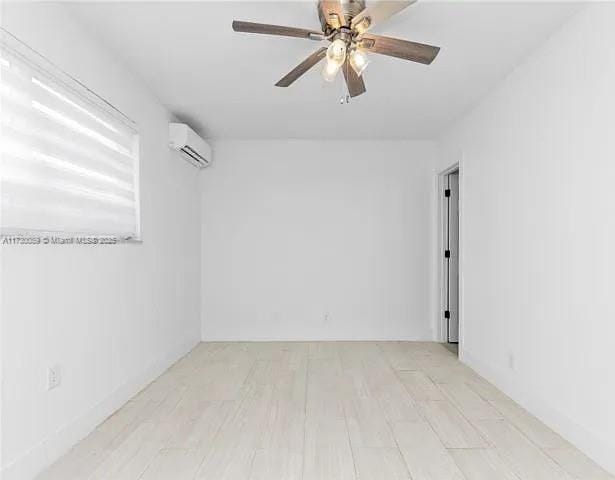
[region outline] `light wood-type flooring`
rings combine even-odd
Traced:
[[[38,478],[46,480],[372,480],[594,480],[614,479],[581,453],[458,360],[455,355],[436,343],[410,342],[323,342],[305,343],[275,342],[271,343],[202,343],[138,394]]]

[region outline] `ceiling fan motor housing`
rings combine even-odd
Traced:
[[[343,40],[346,44],[347,46],[351,44],[353,39],[353,35],[352,31],[348,28],[347,27],[343,27],[337,32],[336,32],[334,36],[331,40],[339,39]]]

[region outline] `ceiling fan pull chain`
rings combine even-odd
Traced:
[[[340,102],[340,104],[349,104],[350,102],[350,96],[347,87],[346,82],[342,82]],[[345,62],[342,67],[342,69],[346,69],[346,74],[348,73],[348,62]],[[344,75],[345,78],[347,76],[345,75]]]

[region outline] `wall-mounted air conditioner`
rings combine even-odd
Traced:
[[[204,168],[210,165],[213,159],[211,147],[197,134],[187,124],[175,123],[169,123],[169,145],[171,149],[179,151],[184,158],[198,168]]]

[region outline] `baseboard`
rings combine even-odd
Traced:
[[[61,428],[13,462],[3,467],[0,476],[4,480],[30,480],[64,454],[74,445],[84,438],[98,425],[174,363],[198,344],[198,340],[182,341],[176,346],[163,358],[157,361],[139,375],[124,384],[85,414]]]
[[[546,399],[532,393],[532,388],[522,384],[519,378],[508,371],[486,364],[465,349],[460,360],[493,384],[556,432],[609,472],[615,474],[615,459],[613,455],[615,444],[580,425],[561,411]]]
[[[224,342],[252,342],[256,343],[261,342],[386,342],[390,341],[425,342],[434,342],[435,340],[429,335],[422,337],[362,337],[355,337],[351,338],[347,337],[252,337],[248,336],[236,337],[209,337],[202,335],[201,342],[223,343]]]

